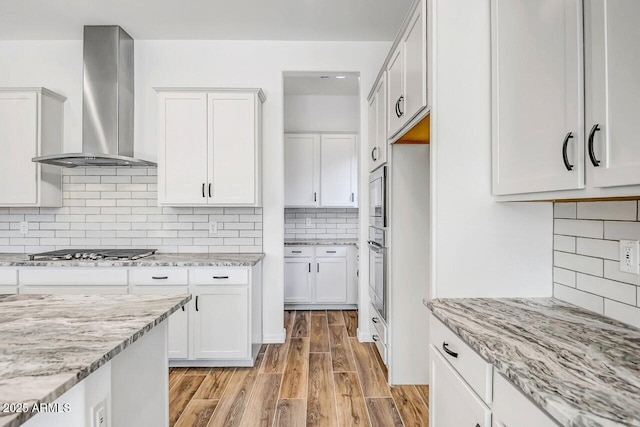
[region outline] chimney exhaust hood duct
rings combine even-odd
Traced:
[[[82,153],[68,153],[43,156],[32,158],[34,162],[44,163],[63,167],[94,166],[157,166],[157,163],[134,158],[134,41],[120,26],[84,26],[83,58],[83,102]]]

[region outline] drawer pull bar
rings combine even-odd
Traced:
[[[298,250],[297,251],[295,250],[291,252],[294,253],[302,253],[302,251]]]
[[[372,335],[373,341],[377,342],[378,340],[379,342],[379,338],[378,335],[374,335],[376,334]]]
[[[442,347],[445,352],[449,355],[455,358],[457,358],[459,354],[448,349],[448,343],[444,342],[443,341]]]
[[[378,319],[377,317],[373,317],[372,320],[373,323],[378,323]]]
[[[196,296],[195,303],[195,307],[196,311],[199,311],[198,302],[198,296]]]
[[[229,276],[213,276],[213,279],[229,279]]]
[[[152,276],[152,279],[157,280],[164,280],[168,279],[168,276]]]
[[[331,251],[327,250],[326,253],[336,253],[336,251],[335,250]]]

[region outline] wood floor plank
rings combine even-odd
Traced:
[[[259,350],[259,353],[265,353],[268,346],[267,344],[262,344]]]
[[[205,427],[207,426],[218,403],[218,400],[192,399],[187,406],[175,426],[176,427]]]
[[[178,381],[184,374],[186,370],[186,368],[170,368],[169,377],[169,389],[173,388]]]
[[[429,386],[427,385],[418,385],[414,386],[416,387],[424,402],[427,406],[428,409],[429,405]]]
[[[405,427],[421,427],[428,426],[428,409],[414,385],[404,385],[391,387],[392,396],[402,419]]]
[[[385,380],[388,380],[388,370],[377,348],[374,343],[368,343],[369,347],[371,348],[374,355],[379,364],[381,371],[382,369],[383,376]]]
[[[403,427],[402,421],[398,412],[394,404],[393,399],[389,398],[367,398],[366,403],[372,426],[397,427]]]
[[[374,351],[368,343],[360,343],[357,338],[349,338],[353,352],[357,371],[362,385],[365,397],[391,397],[390,391],[378,361],[375,356]]]
[[[340,325],[329,325],[330,349],[332,357],[332,366],[334,372],[352,371],[356,371],[353,353],[349,342],[349,338],[345,327]]]
[[[311,318],[310,343],[310,352],[330,352],[329,339],[329,335],[327,319],[326,315],[312,315]]]
[[[309,338],[291,338],[289,348],[280,394],[280,399],[285,399],[306,398],[307,394],[307,385],[309,366]]]
[[[177,381],[175,385],[169,392],[169,405],[170,409],[169,418],[169,423],[172,427],[177,421],[205,378],[205,376],[199,375],[182,375]]]
[[[370,426],[369,418],[367,414],[366,405],[361,390],[358,377],[355,372],[340,372],[334,374],[335,392],[338,421],[341,426]]]
[[[261,373],[283,373],[286,364],[289,347],[289,341],[282,344],[269,344],[261,368]]]
[[[273,427],[306,427],[306,399],[280,399],[278,402]]]
[[[307,399],[307,426],[330,427],[337,426],[337,418],[335,402],[335,389],[333,377],[331,370],[331,362],[329,353],[311,353],[309,356],[309,379]]]
[[[278,400],[278,393],[282,378],[282,374],[258,374],[256,382],[244,415],[242,419],[241,426],[250,427],[271,427],[275,416],[276,407]]]
[[[205,376],[206,375],[210,372],[211,368],[209,367],[190,367],[185,371],[185,375],[201,375]]]
[[[328,322],[329,325],[344,325],[344,317],[341,310],[327,310],[327,314]]]
[[[346,326],[349,337],[357,337],[358,319],[358,315],[356,310],[344,310],[343,313],[345,325]]]
[[[208,375],[205,378],[194,397],[194,399],[220,399],[234,374],[236,368],[212,368]]]
[[[326,310],[311,310],[311,316],[326,316]]]
[[[291,337],[294,338],[309,337],[310,311],[296,311],[295,317],[293,323]]]
[[[295,311],[288,310],[284,312],[284,326],[286,330],[286,336],[287,338],[291,337],[292,329],[293,325],[293,321],[295,317]]]
[[[245,411],[259,371],[263,356],[263,354],[258,354],[254,368],[237,368],[234,373],[209,423],[209,427],[233,427],[239,425]]]

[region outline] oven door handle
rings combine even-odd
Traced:
[[[369,248],[375,252],[377,253],[381,253],[385,251],[385,248],[373,241],[368,241]]]

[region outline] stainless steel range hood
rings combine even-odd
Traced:
[[[89,166],[158,166],[153,162],[134,158],[134,41],[120,26],[84,26],[83,58],[84,69],[83,80],[83,112],[82,153],[68,153],[35,157],[32,161],[66,167]]]

